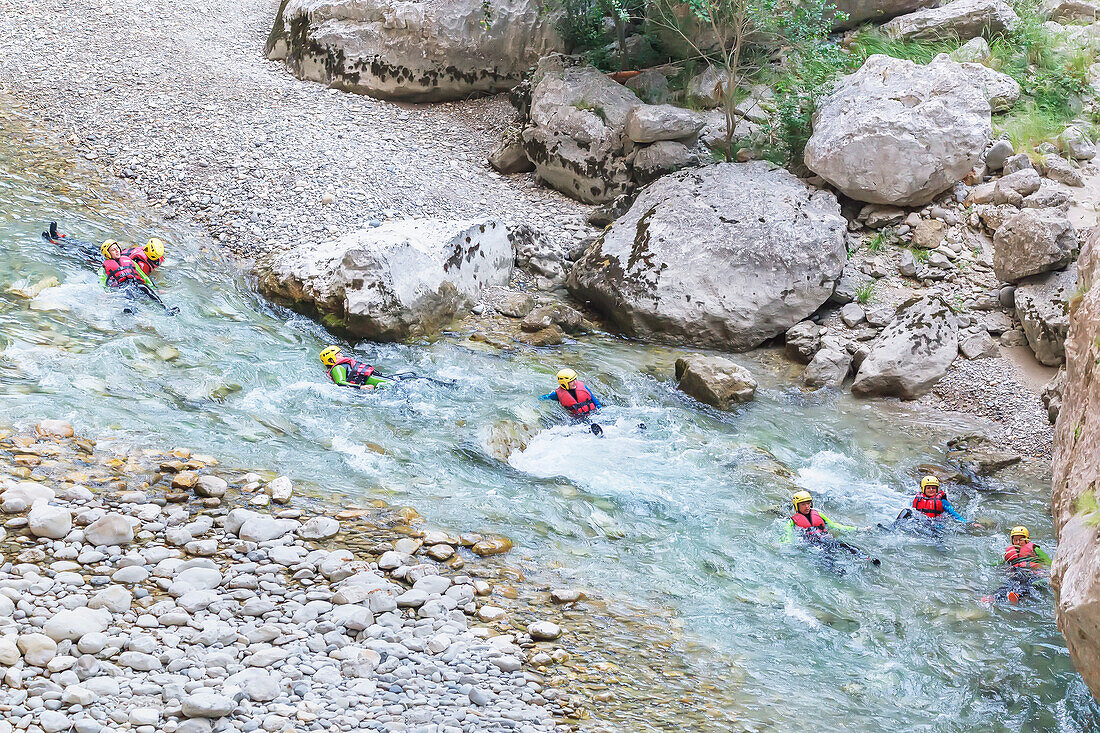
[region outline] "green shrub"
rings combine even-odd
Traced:
[[[909,60],[919,64],[927,64],[941,53],[949,53],[957,49],[960,44],[958,39],[939,41],[919,41],[896,39],[887,36],[882,30],[872,27],[865,27],[856,33],[847,46],[848,54],[848,67],[855,70],[871,55],[884,55],[896,58]]]
[[[868,303],[873,299],[875,287],[875,281],[870,281],[858,287],[855,292],[855,299],[859,304],[864,305]]]

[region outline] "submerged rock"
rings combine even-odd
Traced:
[[[480,0],[445,0],[436,3],[419,0],[284,0],[266,45],[267,58],[283,60],[296,76],[346,90],[383,98],[423,102],[461,99],[477,94],[510,90],[544,54],[565,48],[558,30],[559,13],[548,12],[537,2],[518,0],[488,7]]]
[[[487,285],[506,285],[512,272],[514,253],[505,227],[495,220],[459,221],[418,219],[386,222],[381,227],[369,227],[321,245],[303,244],[278,257],[260,284],[265,293],[290,302],[295,307],[324,317],[326,324],[355,338],[392,341],[435,333],[454,318],[465,314]]]
[[[720,409],[727,409],[731,403],[741,403],[753,400],[757,386],[756,381],[747,369],[721,356],[692,355],[677,359],[675,366],[676,377],[679,383],[679,389],[699,401]]]
[[[787,172],[762,161],[745,164],[722,163],[663,177],[642,191],[628,212],[616,221],[573,267],[566,286],[630,336],[658,341],[743,350],[754,348],[812,314],[830,297],[846,263],[845,223],[834,195],[810,187]]]

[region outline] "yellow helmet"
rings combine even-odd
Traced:
[[[149,260],[154,261],[158,261],[162,259],[164,255],[165,246],[163,241],[157,238],[150,238],[144,247],[144,251]]]
[[[812,501],[812,495],[807,491],[799,491],[792,496],[792,502],[796,510],[797,510],[800,504],[808,501]]]
[[[557,372],[556,378],[559,384],[562,388],[568,389],[570,384],[577,380],[577,374],[572,368],[564,368]]]
[[[1010,539],[1021,535],[1025,539],[1029,539],[1029,533],[1028,529],[1024,526],[1016,526],[1011,529],[1010,535]]]
[[[930,486],[938,488],[940,487],[940,481],[936,476],[932,475],[926,475],[921,481],[920,486],[922,491],[926,488]]]
[[[104,240],[100,247],[101,254],[105,257],[109,257],[109,249],[113,246],[118,246],[121,251],[121,246],[116,240],[112,239]]]
[[[322,350],[319,355],[321,362],[327,366],[331,367],[335,365],[341,356],[341,350],[338,346],[332,345]]]

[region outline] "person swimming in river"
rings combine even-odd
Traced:
[[[339,346],[331,345],[321,351],[319,355],[320,361],[328,368],[329,376],[335,384],[355,389],[373,390],[390,382],[377,373],[373,366],[343,355]]]
[[[557,401],[568,414],[577,419],[586,421],[596,414],[603,406],[598,399],[584,383],[580,381],[576,372],[570,368],[562,368],[556,375],[559,387],[553,392],[540,396],[538,400],[547,401]],[[602,434],[602,428],[596,424],[592,424],[591,429],[594,434],[598,435]]]
[[[933,475],[927,475],[920,481],[920,490],[913,499],[911,506],[904,508],[896,519],[900,521],[914,521],[929,522],[940,526],[946,514],[959,522],[965,523],[968,521],[962,517],[951,504],[937,477]],[[974,522],[968,526],[980,528],[981,524]]]
[[[97,247],[94,243],[74,238],[59,231],[58,227],[56,222],[50,222],[49,228],[40,234],[46,242],[75,251],[88,260],[90,264],[100,264],[106,254],[102,252],[102,247]],[[132,260],[142,271],[147,276],[164,263],[165,243],[160,238],[150,238],[144,246],[135,246],[128,249],[122,248],[123,253]]]
[[[133,299],[143,296],[162,306],[169,315],[176,315],[180,309],[167,306],[155,291],[155,287],[139,264],[131,257],[129,252],[124,252],[120,244],[111,238],[101,243],[100,250],[104,259],[99,271],[100,281],[104,287],[118,290],[127,297]]]
[[[1036,591],[1035,583],[1045,576],[1051,563],[1050,557],[1042,550],[1038,544],[1031,541],[1028,528],[1021,525],[1012,528],[1010,535],[1010,544],[1004,551],[1002,564],[1007,574],[1006,582],[990,596],[986,596],[983,601],[989,603],[1000,601],[1006,601],[1016,604]]]
[[[869,558],[874,565],[880,565],[878,558],[871,558],[863,551],[834,537],[830,531],[841,532],[854,532],[857,528],[836,523],[813,508],[813,497],[808,491],[799,491],[792,496],[792,503],[795,511],[788,520],[781,543],[788,544],[794,539],[795,529],[799,530],[801,538],[808,543],[820,545],[827,550],[841,550],[861,558]]]

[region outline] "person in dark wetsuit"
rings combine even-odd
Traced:
[[[559,386],[556,391],[538,397],[543,401],[557,401],[565,411],[575,418],[582,420],[587,420],[603,407],[599,400],[585,384],[579,380],[576,372],[570,368],[563,368],[556,375]],[[603,434],[600,425],[592,424],[592,432],[597,435]]]
[[[1011,530],[1010,537],[1011,544],[1005,549],[1002,563],[1008,576],[1006,582],[992,595],[982,599],[987,602],[1006,601],[1016,603],[1036,591],[1035,582],[1044,577],[1051,563],[1051,559],[1037,544],[1030,541],[1029,530],[1024,526],[1016,526]]]
[[[163,307],[170,316],[179,312],[179,308],[169,308],[156,293],[152,284],[139,265],[128,254],[123,252],[121,245],[115,240],[108,239],[103,242],[100,249],[104,259],[99,272],[101,285],[118,290],[128,298],[136,299],[142,296],[149,298]]]

